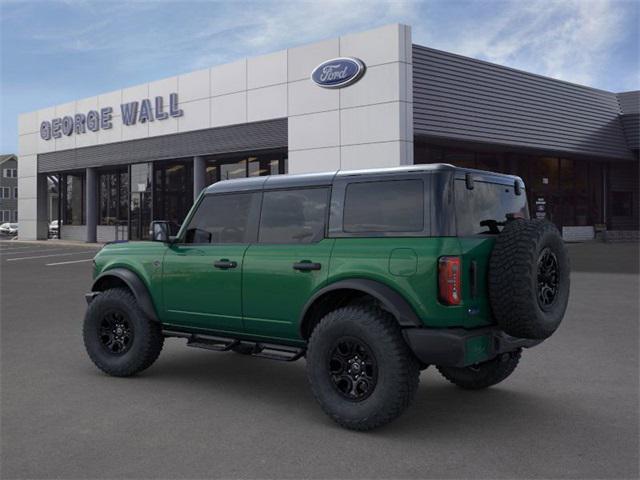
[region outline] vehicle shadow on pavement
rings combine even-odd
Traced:
[[[248,402],[267,402],[275,408],[286,413],[288,419],[344,431],[325,416],[311,394],[306,377],[304,360],[289,364],[242,356],[231,353],[193,352],[172,352],[172,355],[162,357],[158,364],[139,376],[156,384],[155,391],[163,386],[180,391],[191,390],[197,385],[198,392],[208,391],[212,396],[212,402],[218,401],[228,404],[243,402],[245,409]],[[423,438],[427,434],[437,436],[459,436],[461,429],[473,435],[488,431],[514,431],[518,429],[530,431],[541,424],[549,423],[549,418],[563,415],[564,407],[557,399],[533,392],[523,392],[512,385],[497,386],[481,391],[467,391],[452,385],[442,379],[432,366],[421,374],[421,384],[411,407],[396,421],[372,432],[375,437],[400,434]]]

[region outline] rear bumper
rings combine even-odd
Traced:
[[[512,337],[496,327],[487,327],[469,330],[458,328],[439,329],[417,328],[408,328],[403,330],[403,334],[411,350],[422,363],[453,367],[463,367],[487,361],[503,353],[515,350],[519,348],[529,348],[541,343],[541,340],[535,340]]]

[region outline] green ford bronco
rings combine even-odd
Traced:
[[[518,177],[444,165],[418,165],[389,169],[259,177],[219,182],[203,190],[181,227],[162,221],[152,221],[150,233],[153,241],[109,243],[95,257],[95,271],[84,324],[84,341],[88,354],[97,367],[113,376],[129,376],[148,368],[159,356],[165,337],[185,338],[189,346],[285,361],[305,357],[311,390],[324,411],[340,425],[357,430],[371,429],[395,419],[406,409],[417,391],[420,370],[432,364],[447,380],[465,389],[481,389],[503,381],[516,369],[522,350],[540,343],[557,329],[565,313],[569,294],[569,263],[565,246],[554,224],[529,217],[523,181]]]

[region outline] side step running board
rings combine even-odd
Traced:
[[[241,344],[254,346],[250,355],[252,356],[287,362],[295,361],[304,356],[306,350],[302,348],[266,343],[259,343],[201,334],[193,334],[185,332],[166,330],[161,331],[165,337],[178,337],[187,339],[187,346],[217,351],[228,351]]]
[[[253,356],[274,360],[291,362],[300,359],[305,353],[305,349],[293,347],[272,344],[258,343],[257,345],[257,353],[252,353]]]

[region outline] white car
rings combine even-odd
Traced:
[[[59,238],[59,222],[58,220],[54,220],[50,222],[48,230],[49,236],[49,238]]]
[[[18,231],[18,224],[16,223],[3,223],[5,224],[0,225],[0,232],[1,234],[12,235],[17,235]]]

